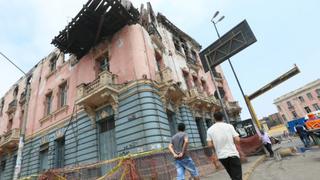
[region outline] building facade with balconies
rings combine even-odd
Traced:
[[[304,117],[309,113],[311,112],[320,110],[320,79],[318,79],[314,81],[310,83],[309,83],[302,87],[289,93],[282,96],[274,100],[274,103],[277,107],[279,113],[284,121],[288,121]]]
[[[28,75],[19,80],[17,84],[10,89],[0,101],[0,156],[2,167],[0,173],[4,180],[12,178],[17,153],[18,139],[21,128],[25,133],[25,143],[22,156],[21,177],[37,174],[50,169],[68,167],[111,159],[122,155],[167,147],[172,135],[177,132],[177,123],[184,122],[189,136],[191,147],[200,147],[206,145],[206,130],[214,123],[213,113],[222,109],[217,100],[215,90],[210,74],[204,72],[198,53],[202,47],[196,41],[177,27],[160,13],[156,15],[149,4],[139,12],[127,1],[114,1],[90,0],[77,15],[59,35],[54,38],[52,42],[57,48],[29,71]],[[214,73],[226,107],[232,120],[238,120],[241,109],[238,104],[233,98],[227,82],[220,67],[217,67]],[[26,97],[26,84],[30,84],[30,96]],[[95,173],[101,174],[102,169],[94,169]],[[65,58],[65,54],[70,54],[69,58]]]

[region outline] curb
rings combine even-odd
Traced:
[[[243,180],[249,180],[250,177],[253,172],[257,166],[263,162],[266,158],[266,155],[261,155],[253,164],[246,172],[244,172],[243,176]]]

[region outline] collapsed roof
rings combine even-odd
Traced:
[[[58,48],[65,53],[70,53],[75,55],[79,58],[83,57],[91,48],[101,42],[105,38],[113,34],[119,30],[123,27],[128,24],[132,24],[137,22],[139,18],[139,14],[138,10],[134,8],[130,1],[126,0],[89,0],[83,7],[79,13],[72,20],[59,35],[52,40],[52,44]]]

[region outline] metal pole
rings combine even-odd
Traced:
[[[30,82],[29,84],[28,79],[26,76],[26,88],[25,93],[26,91],[26,100],[24,110],[24,114],[23,118],[22,127],[20,131],[19,145],[18,148],[16,163],[13,180],[17,180],[20,176],[21,171],[22,155],[24,144],[25,135],[27,120],[29,103],[30,95]]]
[[[206,61],[208,67],[213,81],[214,87],[216,90],[220,104],[223,110],[226,120],[227,123],[230,123],[230,120],[227,112],[221,97],[221,95],[216,82],[213,71],[212,70],[210,65],[209,64],[207,57],[205,57]]]
[[[255,116],[256,117],[254,113],[253,115],[250,108],[250,104],[249,104],[246,99],[246,95],[245,95],[239,80],[237,76],[233,66],[231,62],[230,58],[227,59],[232,70],[234,76],[238,85],[242,95],[245,101],[246,105],[248,109],[252,119],[255,120]],[[221,37],[218,30],[215,22],[213,21],[211,21],[213,24],[216,32],[219,39],[219,41]]]
[[[14,171],[13,180],[17,180],[20,175],[21,170],[22,154],[23,149],[24,145],[25,132],[26,128],[26,124],[28,111],[28,107],[30,94],[30,85],[28,81],[27,74],[20,68],[14,63],[6,56],[1,52],[0,53],[1,57],[2,56],[14,66],[25,75],[26,79],[26,91],[25,89],[26,97],[26,101],[24,107],[24,114],[23,118],[22,127],[20,130],[20,134],[18,148],[16,163]]]

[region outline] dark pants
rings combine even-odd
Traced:
[[[241,163],[239,157],[235,156],[231,157],[229,157],[225,159],[219,159],[222,164],[228,173],[232,180],[242,180],[242,172]]]
[[[270,143],[266,143],[268,144],[264,144],[264,145],[268,151],[270,155],[270,157],[273,157],[274,155],[274,151],[273,153],[272,147]]]

